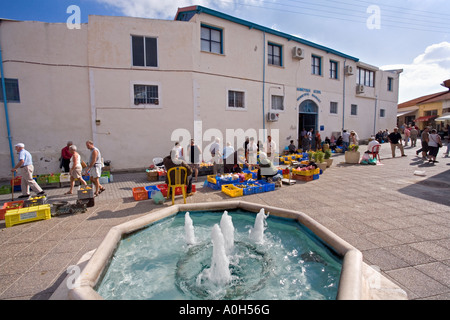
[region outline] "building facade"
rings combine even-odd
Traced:
[[[243,145],[244,136],[253,136],[263,142],[271,134],[281,151],[292,140],[297,141],[302,128],[318,130],[322,138],[340,135],[343,129],[355,130],[361,139],[366,139],[380,129],[393,128],[396,122],[400,70],[383,71],[356,58],[326,47],[200,6],[179,9],[174,21],[124,17],[89,16],[89,21],[78,29],[68,29],[65,24],[2,20],[0,26],[0,44],[2,52],[8,115],[1,114],[0,177],[10,177],[11,154],[8,138],[13,145],[22,141],[33,155],[37,174],[57,172],[61,148],[71,139],[78,146],[83,159],[89,159],[84,142],[91,138],[115,170],[144,168],[152,164],[152,158],[166,156],[176,140],[186,147],[193,137],[204,152],[205,161],[210,159],[207,151],[217,135],[223,143],[230,142],[237,148]]]
[[[407,125],[416,125],[421,130],[428,126],[435,128],[438,132],[442,131],[442,132],[446,131],[447,125],[450,125],[450,80],[446,80],[442,85],[445,87],[449,88],[449,90],[423,96],[410,100],[398,105],[398,126]]]

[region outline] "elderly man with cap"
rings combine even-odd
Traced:
[[[22,178],[21,181],[21,185],[22,195],[18,198],[28,198],[30,195],[30,187],[34,191],[40,196],[45,195],[45,193],[41,187],[37,183],[33,178],[33,174],[34,168],[31,154],[24,148],[25,146],[22,142],[15,145],[16,150],[19,155],[19,161],[15,167],[10,171],[15,172],[20,169],[19,173],[20,173]]]

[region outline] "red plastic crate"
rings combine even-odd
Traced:
[[[148,198],[148,191],[144,188],[146,187],[137,187],[132,189],[133,191],[133,196],[136,201],[143,200],[149,199]]]
[[[159,184],[157,186],[162,193],[164,197],[167,197],[168,187],[168,185],[166,184]],[[182,191],[180,187],[177,187],[175,190],[175,195],[182,195]],[[196,192],[196,187],[193,183],[192,186],[192,192]],[[185,186],[185,190],[187,191],[187,186]]]
[[[16,177],[10,181],[11,185],[18,186],[22,185],[21,184],[21,180],[22,178],[23,177],[20,176]]]
[[[0,220],[4,220],[5,219],[5,215],[8,210],[12,210],[22,208],[24,203],[23,199],[19,201],[15,201],[9,202],[4,203],[2,208],[0,210]]]

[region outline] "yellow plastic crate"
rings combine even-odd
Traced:
[[[236,187],[235,185],[229,184],[227,185],[222,185],[222,192],[230,196],[231,197],[238,197],[243,196],[243,189],[241,188]]]
[[[46,220],[51,219],[51,214],[50,205],[43,205],[37,206],[29,207],[18,209],[8,211],[5,216],[5,223],[6,227],[11,227],[15,225],[26,223],[39,220]]]
[[[208,175],[207,177],[207,181],[211,183],[216,184],[216,176],[214,175]]]

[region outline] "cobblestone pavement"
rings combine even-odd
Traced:
[[[384,144],[381,149],[381,165],[369,166],[344,164],[344,155],[333,156],[334,162],[316,181],[300,182],[293,186],[284,186],[274,192],[245,196],[243,200],[302,211],[312,217],[361,251],[366,263],[379,267],[382,273],[401,287],[407,292],[409,299],[450,299],[450,158],[443,158],[442,154],[446,147],[442,148],[438,157],[439,163],[431,164],[422,161],[415,153],[416,149],[404,148],[408,157],[401,157],[397,149],[397,158],[392,158],[389,144]],[[114,182],[105,185],[107,190],[95,199],[95,206],[88,209],[86,213],[53,217],[49,220],[39,221],[6,228],[4,221],[0,221],[0,299],[48,299],[67,276],[66,268],[77,263],[85,253],[96,248],[111,227],[169,205],[170,201],[158,206],[150,200],[134,201],[131,188],[153,184],[146,181],[146,174],[142,173],[114,173]],[[223,193],[202,186],[206,177],[199,177],[196,194],[187,199],[188,203],[196,202],[232,200]],[[69,188],[44,188],[48,195],[49,203],[63,200],[75,202],[76,196],[63,195]],[[11,195],[0,195],[0,205],[11,199]],[[425,171],[425,176],[414,175],[414,171]],[[178,197],[176,203],[182,203],[182,197]]]

